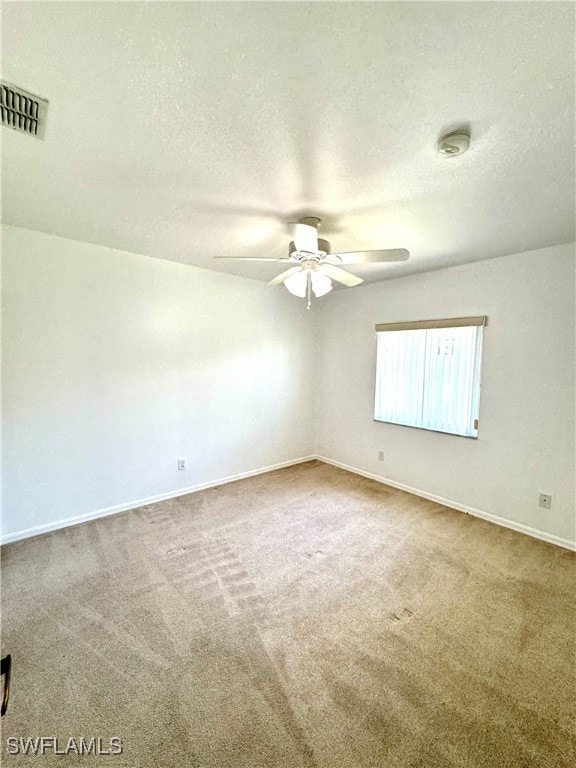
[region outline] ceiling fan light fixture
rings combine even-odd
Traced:
[[[308,276],[310,276],[312,292],[316,298],[320,297],[326,294],[332,290],[332,282],[329,277],[316,269],[306,268],[288,276],[283,282],[288,291],[294,295],[301,298],[305,298],[307,294],[308,280]]]
[[[304,271],[299,271],[287,277],[284,281],[285,286],[289,292],[298,297],[304,298],[306,297],[307,283],[307,273]]]
[[[321,272],[316,271],[311,273],[312,290],[315,296],[316,297],[320,297],[326,294],[332,290],[332,282],[329,277]]]

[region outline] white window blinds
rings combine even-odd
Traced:
[[[374,419],[381,421],[472,437],[477,436],[480,383],[481,348],[485,317],[415,323],[391,324],[375,326],[378,332],[377,351],[377,363]]]

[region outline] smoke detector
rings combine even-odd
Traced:
[[[446,156],[455,156],[464,154],[469,147],[470,141],[470,134],[464,131],[455,131],[447,134],[438,141],[438,152]]]

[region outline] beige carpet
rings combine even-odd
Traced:
[[[100,765],[148,768],[380,767],[443,768],[575,768],[576,557],[569,552],[320,463],[312,462],[6,546],[3,552],[3,653],[12,652],[14,664],[10,709],[3,721],[2,765]],[[7,756],[5,738],[58,735],[61,750],[70,737],[121,737],[125,752],[119,756]]]

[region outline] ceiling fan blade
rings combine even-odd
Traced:
[[[325,263],[321,263],[319,269],[330,278],[347,286],[348,287],[352,287],[358,285],[363,282],[363,279],[349,273],[335,266]]]
[[[214,259],[223,259],[232,260],[249,261],[272,262],[294,262],[295,260],[288,257],[283,258],[261,257],[243,257],[221,256],[215,256]]]
[[[315,254],[318,252],[318,230],[313,226],[301,223],[291,223],[291,234],[297,251],[302,251]]]
[[[336,253],[332,253],[327,259],[330,263],[345,264],[376,263],[395,262],[407,260],[409,257],[409,252],[405,249],[390,249],[386,250],[375,250],[354,252]]]
[[[291,275],[301,270],[301,266],[297,266],[286,270],[273,279],[274,280],[269,281],[269,284],[274,285],[278,285],[284,282],[285,279]]]

